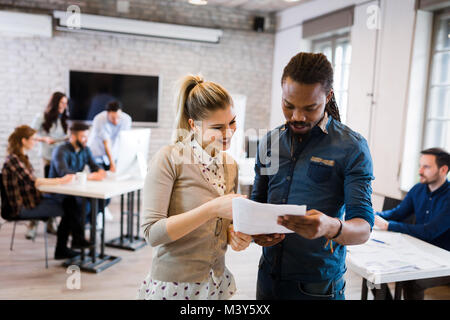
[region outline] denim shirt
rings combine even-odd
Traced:
[[[67,142],[54,149],[52,155],[52,159],[49,174],[49,178],[62,177],[67,174],[75,174],[76,172],[80,172],[84,170],[85,165],[88,165],[92,173],[99,170],[99,166],[95,163],[90,150],[88,146],[76,152],[75,149],[70,142]]]
[[[293,136],[287,124],[277,127],[262,139],[259,144],[255,168],[256,174],[251,199],[262,203],[307,205],[307,210],[315,209],[331,217],[350,219],[361,218],[365,220],[373,227],[374,217],[371,200],[373,172],[371,155],[366,140],[361,136],[330,116],[322,126],[314,126],[309,135],[301,142]],[[346,247],[335,243],[333,254],[329,247],[324,248],[327,239],[323,237],[312,240],[307,239],[295,233],[289,233],[281,243],[270,247],[264,247],[261,262],[265,261],[270,265],[272,276],[281,280],[289,280],[311,282],[339,279],[345,272]]]
[[[389,220],[388,231],[405,233],[450,251],[450,186],[447,180],[443,185],[433,192],[430,191],[427,184],[418,183],[408,192],[405,198],[396,208],[378,213],[383,218]],[[400,221],[414,214],[416,219],[414,224],[409,224]]]

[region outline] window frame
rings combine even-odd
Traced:
[[[347,30],[343,32],[337,32],[330,35],[315,38],[311,40],[311,51],[315,53],[320,52],[317,49],[318,46],[323,43],[330,42],[331,44],[331,59],[330,63],[331,63],[334,70],[335,66],[337,44],[340,42],[348,42],[351,51],[351,31]],[[340,109],[341,117],[342,122],[345,124],[347,119],[349,88],[349,83],[346,83],[346,90],[337,90],[333,87],[335,94],[337,91],[346,93],[347,99],[346,103],[345,114],[341,114],[342,110],[339,104],[337,105]],[[351,62],[347,65],[351,68]],[[335,81],[335,79],[332,80]],[[346,80],[349,81],[349,79]]]
[[[431,101],[431,97],[432,89],[438,87],[443,87],[440,85],[434,85],[432,80],[433,78],[436,61],[434,59],[436,54],[444,52],[450,52],[450,49],[440,50],[437,49],[437,45],[441,18],[445,16],[450,16],[450,8],[446,8],[441,10],[437,11],[433,14],[433,26],[431,43],[430,47],[429,62],[429,67],[428,71],[427,78],[425,104],[423,118],[423,131],[421,144],[421,149],[423,150],[428,147],[426,144],[429,133],[429,125],[431,121],[439,121],[448,122],[450,131],[450,118],[435,118],[431,116],[432,107],[430,103]],[[444,87],[450,87],[450,83],[442,86]],[[437,147],[436,145],[431,147]]]

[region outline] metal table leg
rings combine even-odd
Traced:
[[[365,281],[367,281],[364,277],[362,280],[362,287],[361,296],[361,300],[367,300],[368,292],[367,282]]]
[[[104,223],[105,219],[104,212],[104,200],[91,199],[91,233],[90,238],[92,243],[94,244],[91,249],[88,257],[81,258],[80,256],[68,260],[63,264],[66,268],[71,265],[78,265],[80,269],[84,271],[98,273],[108,268],[121,260],[120,257],[111,256],[104,253]],[[96,254],[96,217],[99,211],[99,206],[102,211],[103,220],[103,224],[101,232],[101,239],[100,254]]]
[[[140,190],[138,190],[137,199],[137,213],[134,212],[134,201],[135,197],[133,192],[128,193],[126,201],[127,211],[124,211],[124,199],[122,194],[121,199],[121,232],[120,237],[112,239],[106,243],[106,246],[111,247],[128,250],[135,251],[145,246],[146,242],[144,238],[139,238],[140,218]],[[124,226],[123,216],[126,215],[127,217],[127,222],[126,227],[127,233],[125,236],[122,231]],[[134,235],[134,217],[135,213],[137,216],[137,233],[138,234]]]

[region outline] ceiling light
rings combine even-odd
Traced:
[[[286,2],[297,2],[302,0],[283,0]]]
[[[205,5],[207,4],[207,0],[189,0],[189,3],[195,5]]]

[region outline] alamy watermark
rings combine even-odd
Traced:
[[[81,10],[79,6],[75,5],[71,5],[67,8],[66,13],[66,23],[68,28],[72,30],[75,29],[80,29],[81,27]]]
[[[80,290],[81,288],[81,274],[80,267],[76,265],[71,265],[67,268],[66,273],[70,275],[66,280],[66,288],[70,290]]]
[[[368,16],[366,21],[366,25],[369,30],[377,30],[381,29],[381,8],[377,5],[371,5],[367,7],[366,12]]]

